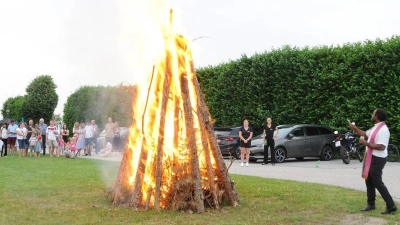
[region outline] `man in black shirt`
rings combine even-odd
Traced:
[[[279,132],[279,130],[276,125],[273,125],[272,123],[272,119],[271,117],[267,117],[266,121],[266,125],[263,127],[264,141],[264,160],[262,164],[263,165],[268,164],[268,148],[270,148],[271,152],[271,161],[272,165],[275,165],[276,161],[275,154],[274,138],[275,139]],[[274,134],[275,130],[277,132]]]

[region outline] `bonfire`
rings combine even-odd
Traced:
[[[126,206],[136,210],[161,209],[184,210],[191,210],[199,213],[204,212],[207,207],[217,209],[224,205],[238,206],[238,196],[234,188],[234,183],[230,178],[227,167],[220,152],[213,129],[212,119],[206,106],[195,72],[189,41],[175,31],[172,22],[172,9],[169,23],[161,28],[164,42],[163,54],[155,63],[146,81],[139,85],[133,100],[133,123],[130,129],[129,143],[124,153],[115,185],[112,192],[113,203]]]

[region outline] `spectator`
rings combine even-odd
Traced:
[[[241,165],[243,168],[245,158],[246,156],[246,167],[250,166],[249,165],[249,157],[251,144],[251,140],[253,135],[253,130],[250,126],[249,128],[249,121],[246,119],[244,119],[243,122],[243,127],[240,128],[239,133],[240,142],[241,154]]]
[[[42,117],[39,121],[39,126],[41,130],[42,141],[43,155],[45,155],[46,151],[46,136],[47,126],[44,122],[44,120]]]
[[[94,126],[88,121],[86,122],[85,131],[85,156],[91,156],[91,150],[93,143],[93,134]]]
[[[29,141],[32,134],[32,130],[34,125],[33,122],[34,121],[30,119],[28,122],[27,126],[26,124],[27,133],[26,140],[27,144],[26,142],[27,150],[29,147]]]
[[[27,152],[27,143],[26,139],[27,135],[27,130],[24,122],[20,122],[22,123],[19,123],[19,127],[16,129],[16,133],[17,137],[16,136],[18,143],[18,149],[19,157],[25,157]]]
[[[29,143],[29,149],[30,157],[32,157],[32,152],[34,152],[34,156],[37,157],[36,152],[36,145],[38,141],[37,138],[38,132],[37,132],[35,127],[32,127],[31,130],[31,134],[29,139],[27,139]]]
[[[2,125],[1,130],[1,138],[3,143],[3,147],[1,148],[2,150],[2,155],[7,156],[7,142],[8,136],[7,125],[6,123]],[[4,152],[3,150],[4,147]]]
[[[101,154],[99,155],[103,157],[106,156],[111,156],[112,146],[113,145],[109,142],[108,141],[104,149],[101,149],[100,152]]]
[[[97,155],[100,149],[100,147],[98,143],[97,139],[99,135],[99,130],[97,125],[95,121],[96,120],[91,120],[91,123],[94,129],[93,130],[93,142],[95,146],[95,152]]]
[[[76,137],[71,137],[69,140],[69,141],[68,145],[72,155],[75,155],[76,149]]]
[[[11,150],[12,155],[13,157],[16,150],[16,146],[15,146],[17,138],[16,128],[17,130],[18,126],[15,124],[15,120],[12,119],[7,129],[8,129],[8,138],[7,143],[10,150]]]
[[[108,122],[105,126],[105,133],[106,131],[105,139],[105,143],[102,143],[103,145],[108,142],[113,143],[113,140],[115,132],[115,125],[112,121],[112,118],[110,117],[108,118]]]
[[[64,153],[66,142],[64,142],[63,136],[60,134],[57,139],[58,143],[58,150],[59,154],[63,155]]]
[[[76,150],[78,151],[78,155],[80,151],[85,148],[85,133],[86,135],[85,127],[85,123],[82,122],[80,125],[78,132],[77,131],[78,137],[76,145]]]
[[[50,124],[47,128],[46,131],[46,135],[47,139],[46,142],[49,148],[50,157],[53,157],[54,151],[56,151],[56,156],[59,157],[58,143],[57,138],[59,132],[58,131],[57,126],[55,126],[55,122],[54,120],[50,120]]]
[[[272,124],[272,118],[267,116],[266,123],[263,128],[263,132],[264,140],[263,138],[264,144],[264,159],[262,165],[267,164],[268,164],[268,148],[270,148],[271,156],[271,161],[272,165],[275,165],[276,161],[275,152],[275,139],[278,135],[279,131],[278,127],[274,124]]]
[[[62,129],[61,132],[64,143],[68,143],[69,135],[69,131],[66,124],[64,124]]]
[[[68,139],[67,142],[64,143],[64,151],[63,153],[65,158],[71,158],[70,142],[70,139]],[[63,141],[64,141],[64,139],[60,139]]]
[[[35,135],[37,139],[37,141],[35,147],[35,157],[40,157],[41,147],[42,136],[40,126],[39,128],[39,123],[35,123],[35,126],[33,130],[32,131],[32,135]]]
[[[115,122],[114,126],[115,126],[113,142],[114,149],[112,150],[114,150],[114,154],[117,154],[117,150],[120,150],[120,145],[121,147],[120,140],[120,130],[118,122]]]

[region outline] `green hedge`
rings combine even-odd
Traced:
[[[308,123],[328,125],[334,129],[346,130],[347,117],[364,129],[371,126],[371,113],[376,107],[385,108],[390,116],[387,122],[395,141],[399,138],[400,128],[400,37],[396,36],[389,39],[347,44],[340,46],[327,46],[311,48],[300,48],[287,46],[260,54],[256,54],[250,57],[243,55],[240,59],[215,66],[211,66],[197,69],[197,75],[208,106],[217,126],[223,126],[240,125],[243,118],[249,118],[253,126],[261,126],[264,122],[266,116],[272,116],[276,124]]]

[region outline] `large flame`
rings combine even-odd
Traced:
[[[176,33],[172,24],[172,12],[171,10],[169,21],[170,23],[161,25],[163,35],[164,45],[163,53],[157,60],[154,66],[152,73],[145,82],[139,84],[136,98],[133,105],[134,119],[134,123],[131,129],[129,140],[129,149],[134,153],[130,162],[132,170],[129,182],[133,187],[137,173],[141,151],[145,151],[147,158],[145,161],[145,171],[142,186],[142,203],[144,203],[152,189],[156,189],[156,178],[153,164],[156,164],[157,149],[162,145],[162,162],[163,166],[162,177],[161,196],[165,198],[173,186],[172,183],[174,178],[173,163],[182,163],[174,166],[180,169],[189,168],[189,154],[186,144],[187,136],[185,121],[183,114],[184,109],[183,106],[182,91],[180,86],[182,73],[186,75],[189,81],[193,80],[194,76],[192,64],[192,54],[188,44],[188,40]],[[193,126],[199,158],[201,174],[206,175],[204,154],[202,148],[202,140],[197,111],[197,99],[199,98],[191,82],[188,83],[190,97],[191,107],[193,111]],[[165,114],[161,115],[162,99],[168,98]],[[167,93],[159,87],[168,82],[170,89]],[[164,115],[165,124],[160,124],[161,119]],[[160,137],[160,129],[164,129],[163,137]],[[154,205],[154,197],[150,201],[150,206]],[[161,207],[165,207],[162,200]],[[158,139],[163,139],[160,144]],[[168,77],[166,73],[171,73]],[[214,165],[216,161],[212,159]]]
[[[228,176],[227,169],[217,144],[210,117],[196,77],[192,59],[192,53],[187,39],[177,33],[172,20],[172,10],[166,10],[162,1],[157,1],[162,3],[155,9],[164,9],[157,14],[158,30],[154,34],[160,36],[161,43],[154,43],[155,46],[160,46],[160,54],[156,59],[150,74],[143,77],[137,87],[133,102],[133,123],[130,130],[129,143],[123,157],[113,196],[114,204],[127,204],[136,209],[142,207],[146,209],[151,208],[197,209],[198,212],[204,212],[204,206],[205,202],[212,207],[218,208],[223,199],[227,199],[233,207],[237,205],[237,197],[231,181]]]

